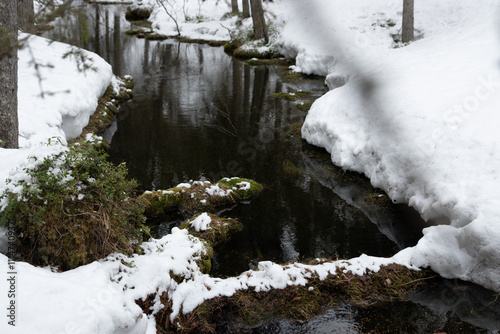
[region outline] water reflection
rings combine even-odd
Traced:
[[[252,67],[226,56],[221,49],[203,45],[179,43],[175,41],[157,42],[137,40],[136,62],[127,63],[136,80],[135,98],[121,109],[126,118],[118,122],[118,129],[112,138],[111,157],[116,162],[126,161],[132,176],[140,181],[144,190],[166,188],[190,179],[204,179],[217,180],[225,176],[240,176],[254,178],[265,184],[267,189],[251,204],[239,206],[223,214],[240,218],[246,227],[216,250],[214,273],[222,275],[232,275],[247,269],[258,260],[269,259],[282,262],[317,257],[351,257],[366,253],[373,255],[390,256],[399,248],[371,222],[364,212],[333,192],[321,182],[309,166],[311,158],[305,159],[301,140],[287,133],[290,125],[302,120],[305,115],[291,102],[271,97],[271,93],[302,90],[318,95],[324,91],[322,80],[304,80],[299,83],[283,82],[280,72],[286,70],[278,67]]]

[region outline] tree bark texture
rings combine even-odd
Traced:
[[[238,0],[231,0],[231,4],[232,12],[239,12],[238,4]]]
[[[0,47],[3,51],[0,55],[0,140],[6,148],[18,148],[18,131],[17,102],[17,65],[18,61],[17,56],[17,5],[16,0],[0,0],[0,43]]]
[[[261,0],[250,0],[252,15],[253,24],[255,39],[260,39],[264,38],[266,43],[268,43],[269,39],[268,37],[266,24],[265,22],[264,13]]]
[[[249,18],[250,16],[250,11],[249,0],[242,0],[242,14],[243,18]]]
[[[18,27],[22,30],[27,32],[31,32],[33,26],[34,20],[34,0],[17,0]]]
[[[402,41],[405,43],[412,41],[414,38],[414,0],[403,0],[403,11],[402,34]]]

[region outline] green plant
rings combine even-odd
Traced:
[[[396,25],[396,24],[392,19],[388,19],[387,21],[387,25],[390,27],[392,27]]]
[[[61,153],[49,156],[40,161],[33,167],[25,169],[26,177],[19,181],[7,181],[14,186],[7,189],[20,189],[18,193],[8,190],[0,195],[0,200],[9,199],[0,218],[0,226],[14,222],[18,237],[18,252],[23,259],[38,265],[55,265],[64,270],[76,267],[104,257],[115,251],[131,253],[135,247],[150,231],[142,224],[146,221],[143,215],[144,205],[143,201],[132,196],[134,189],[137,185],[135,181],[126,179],[127,169],[124,163],[116,166],[106,160],[106,155],[101,149],[98,142],[88,142],[80,140]]]

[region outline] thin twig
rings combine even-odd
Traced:
[[[420,281],[431,279],[438,277],[438,275],[433,275],[435,276],[429,277],[421,278],[413,280],[409,282],[401,284],[398,286],[402,286],[414,283]]]

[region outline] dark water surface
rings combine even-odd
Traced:
[[[222,246],[216,249],[214,275],[234,275],[246,270],[256,261],[265,259],[281,262],[318,257],[348,258],[364,254],[391,257],[402,246],[408,246],[420,238],[420,231],[408,228],[400,232],[407,240],[390,240],[396,236],[382,233],[367,214],[354,205],[356,199],[369,195],[371,190],[364,181],[342,185],[330,175],[323,179],[321,162],[314,159],[298,136],[289,134],[291,126],[302,121],[305,115],[294,103],[270,96],[274,93],[304,91],[319,97],[325,90],[322,78],[303,79],[293,83],[284,82],[281,75],[287,72],[286,68],[267,66],[253,67],[227,56],[221,47],[181,43],[176,41],[152,42],[145,40],[135,40],[135,52],[133,61],[123,62],[123,73],[131,73],[136,80],[135,96],[131,102],[122,107],[122,116],[112,137],[110,155],[113,162],[127,162],[131,176],[139,180],[144,190],[166,189],[184,181],[204,179],[216,181],[225,176],[239,176],[251,178],[263,184],[266,189],[251,203],[239,205],[222,214],[240,219],[245,227]],[[162,227],[171,222],[172,216],[159,221]],[[335,193],[329,183],[337,184],[340,194]],[[388,214],[385,221],[389,221],[393,218]]]
[[[104,135],[111,141],[110,157],[115,163],[126,162],[131,176],[140,182],[142,190],[166,189],[184,181],[205,179],[216,181],[225,176],[238,176],[252,178],[264,185],[265,189],[256,199],[227,209],[219,214],[240,219],[244,228],[215,250],[213,276],[236,275],[256,265],[261,260],[284,262],[318,257],[347,258],[362,255],[391,256],[401,249],[415,244],[422,234],[421,230],[425,225],[414,211],[402,205],[374,205],[384,199],[363,177],[340,171],[332,166],[326,153],[303,143],[299,134],[290,132],[306,115],[296,104],[310,101],[326,92],[322,78],[289,75],[287,68],[272,66],[251,66],[227,56],[221,47],[182,43],[172,40],[158,42],[130,37],[122,33],[131,26],[124,19],[124,7],[80,4],[86,9],[87,40],[68,35],[61,29],[56,30],[58,36],[96,52],[112,64],[115,75],[131,74],[135,80],[134,99],[122,106],[117,121]],[[413,297],[411,301],[392,303],[376,308],[362,308],[346,305],[303,324],[282,320],[271,321],[255,329],[255,333],[425,333],[439,331],[454,333],[473,333],[492,332],[500,327],[498,303],[492,293],[474,285],[456,281],[443,280],[442,286]],[[154,231],[160,235],[166,233],[185,217],[162,217],[152,222]],[[274,93],[308,91],[303,101],[292,102],[274,97]]]

